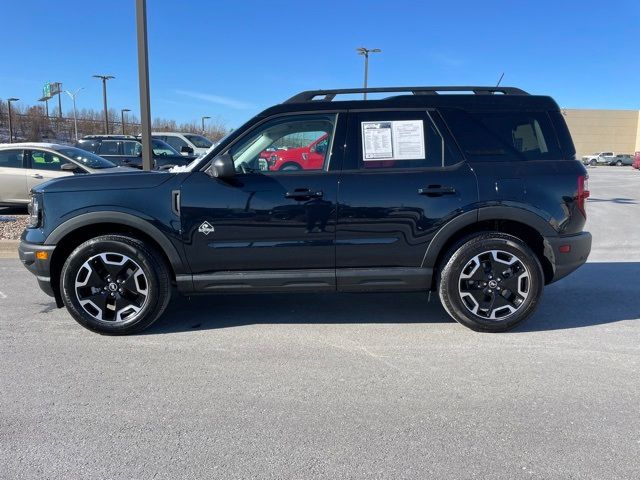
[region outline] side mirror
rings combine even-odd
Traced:
[[[224,154],[217,156],[213,161],[210,170],[213,176],[217,178],[225,179],[232,178],[235,174],[235,168],[234,163],[232,157],[228,154]]]
[[[61,171],[74,172],[79,170],[79,167],[73,163],[65,163],[60,166]]]
[[[180,152],[183,153],[192,154],[194,153],[194,149],[191,147],[187,145],[183,145],[181,148]]]

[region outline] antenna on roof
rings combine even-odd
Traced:
[[[498,82],[497,82],[496,86],[497,88],[500,84],[505,74],[504,75],[504,71],[499,78]]]

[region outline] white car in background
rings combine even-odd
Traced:
[[[167,143],[183,155],[192,155],[190,154],[200,155],[205,154],[213,144],[209,139],[201,135],[189,133],[171,132],[152,132],[152,137],[159,139]]]
[[[605,165],[609,165],[615,157],[615,152],[597,152],[591,155],[587,155],[582,157],[582,161],[584,165],[590,165],[594,166],[600,164]]]
[[[29,194],[31,189],[41,183],[57,178],[76,174],[97,173],[108,173],[130,171],[134,169],[117,166],[113,163],[97,155],[71,146],[47,143],[22,143],[0,144],[0,206],[25,206],[30,202]]]

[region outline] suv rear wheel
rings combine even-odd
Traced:
[[[116,335],[133,333],[142,330],[150,325],[162,314],[170,300],[171,286],[169,271],[165,263],[158,253],[148,247],[141,241],[131,237],[119,235],[105,235],[86,241],[74,250],[64,264],[61,274],[61,285],[62,297],[66,307],[76,321],[86,328],[104,334]]]
[[[464,239],[452,248],[445,257],[439,279],[438,290],[442,305],[450,316],[460,323],[476,331],[500,332],[509,330],[528,318],[536,309],[542,293],[544,282],[543,272],[539,260],[527,245],[516,237],[496,232],[489,232],[474,235]]]

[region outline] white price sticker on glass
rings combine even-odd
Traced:
[[[400,121],[361,122],[363,155],[364,161],[381,160],[425,160],[425,144],[423,120],[404,120]]]

